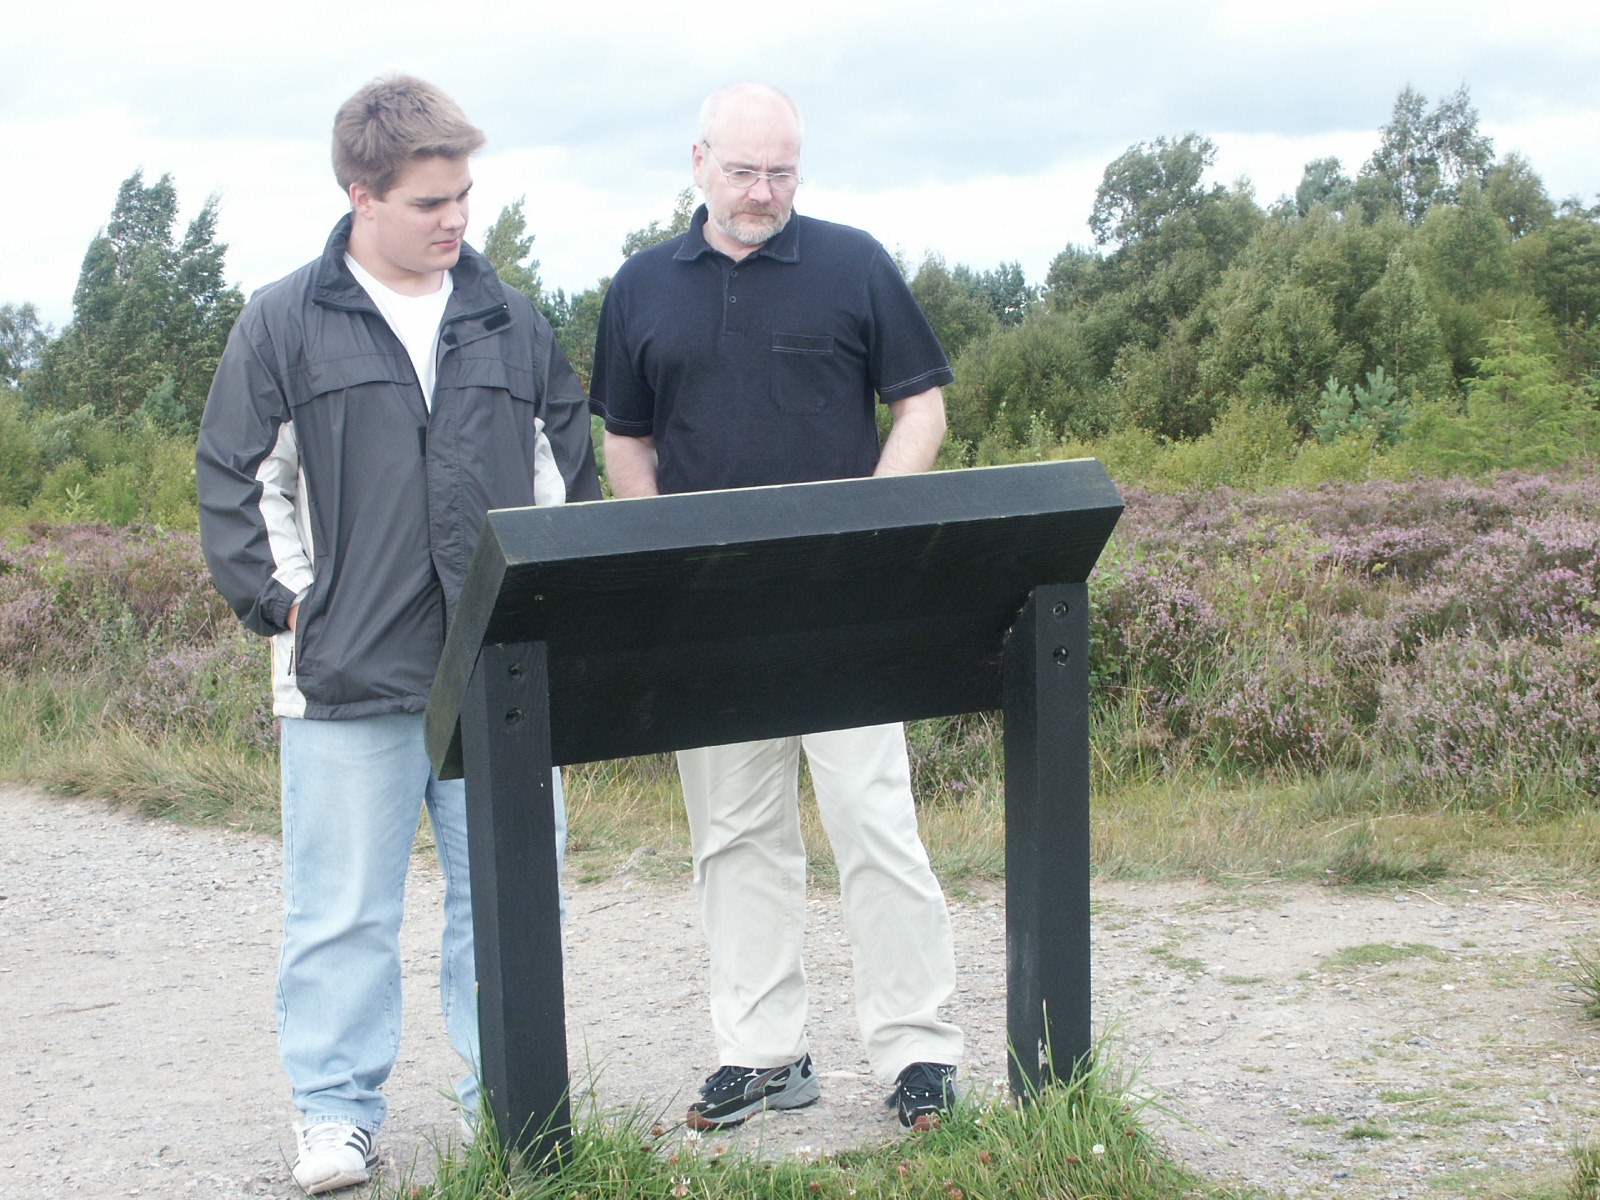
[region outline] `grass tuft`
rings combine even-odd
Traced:
[[[1580,1143],[1572,1146],[1569,1153],[1574,1167],[1562,1200],[1600,1200],[1600,1144],[1590,1143]]]
[[[1585,1019],[1600,1022],[1600,955],[1591,954],[1573,947],[1571,954],[1574,964],[1571,980],[1576,990],[1576,1000]]]
[[[559,1174],[541,1175],[519,1168],[497,1144],[490,1124],[471,1145],[441,1149],[432,1183],[419,1185],[405,1179],[376,1193],[385,1200],[595,1200],[605,1197],[794,1198],[896,1197],[905,1200],[963,1200],[967,1197],[1097,1196],[1122,1200],[1166,1200],[1194,1192],[1200,1185],[1167,1155],[1140,1122],[1146,1102],[1129,1095],[1125,1079],[1102,1058],[1072,1082],[1051,1086],[1022,1106],[987,1097],[963,1101],[942,1128],[901,1140],[828,1155],[773,1161],[742,1152],[728,1154],[715,1140],[692,1138],[639,1110],[607,1113],[593,1109],[576,1117],[571,1162]]]
[[[1197,978],[1204,974],[1205,968],[1203,961],[1196,957],[1179,955],[1174,950],[1175,942],[1161,945],[1146,947],[1146,952],[1152,956],[1168,970],[1187,974],[1190,978]]]
[[[1438,854],[1422,855],[1410,852],[1379,848],[1371,822],[1363,822],[1354,829],[1330,861],[1327,873],[1332,882],[1345,885],[1368,885],[1425,882],[1437,879],[1448,870],[1448,861]]]
[[[113,732],[101,733],[88,752],[38,766],[35,777],[55,788],[129,805],[150,816],[174,819],[190,824],[216,824],[258,832],[275,832],[280,828],[277,762],[257,752],[218,744],[195,744],[176,737],[159,746],[135,735]]]
[[[1408,958],[1423,957],[1438,961],[1450,961],[1450,955],[1437,947],[1422,943],[1369,943],[1356,946],[1345,947],[1323,960],[1330,966],[1375,966],[1386,965]]]
[[[1307,792],[1307,805],[1312,816],[1317,818],[1336,817],[1380,811],[1384,806],[1383,793],[1378,781],[1371,775],[1335,769],[1313,778]]]

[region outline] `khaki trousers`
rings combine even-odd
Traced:
[[[913,1061],[958,1064],[962,1053],[962,1033],[937,1015],[955,987],[954,953],[948,910],[918,835],[903,725],[893,724],[683,751],[678,756],[694,851],[694,876],[710,948],[712,1021],[721,1064],[765,1068],[792,1062],[809,1051],[806,1035],[807,994],[801,955],[806,913],[806,853],[799,828],[798,753],[805,749],[823,822],[838,864],[844,921],[853,952],[857,1016],[870,1064],[881,1082],[889,1083]]]

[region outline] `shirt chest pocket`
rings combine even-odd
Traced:
[[[780,411],[803,414],[821,413],[833,405],[837,386],[834,337],[773,332],[770,359],[770,393],[775,407]]]

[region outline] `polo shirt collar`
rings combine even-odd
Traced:
[[[750,257],[763,256],[787,263],[799,263],[799,214],[792,211],[789,220],[780,232],[754,252]],[[702,203],[695,212],[683,241],[673,257],[681,261],[692,261],[707,253],[715,252],[704,237],[704,227],[708,218],[707,207]]]

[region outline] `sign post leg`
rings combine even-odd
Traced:
[[[469,848],[478,993],[482,1082],[504,1146],[517,1149],[537,1163],[558,1163],[571,1139],[562,954],[552,788],[547,656],[545,643],[484,646],[480,652],[460,716],[467,796]]]
[[[1089,634],[1087,584],[1045,585],[1034,590],[1006,642],[1004,664],[1004,717],[1008,987],[1008,1029],[1011,1048],[1010,1079],[1013,1094],[1023,1097],[1055,1078],[1067,1078],[1087,1063],[1092,1041],[1090,1009]]]

